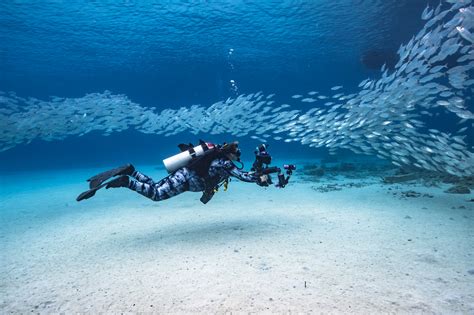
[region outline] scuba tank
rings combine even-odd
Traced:
[[[200,140],[199,145],[195,146],[192,144],[179,144],[178,146],[182,152],[163,160],[165,167],[169,173],[171,173],[182,167],[190,167],[195,168],[199,175],[204,176],[207,171],[208,165],[212,160],[222,154],[235,151],[236,156],[240,158],[240,150],[238,150],[238,142],[236,141],[229,143],[224,143],[222,146]]]
[[[217,146],[211,143],[200,140],[200,144],[193,147],[192,143],[188,145],[182,144],[178,145],[182,152],[172,156],[163,160],[164,165],[169,174],[182,167],[184,167],[195,161],[198,159],[208,155],[218,150]]]
[[[208,172],[209,167],[212,161],[213,160],[228,153],[233,153],[242,165],[241,169],[243,164],[240,160],[240,151],[238,148],[238,141],[222,144],[224,145],[215,145],[211,143],[200,140],[199,145],[195,146],[192,144],[179,144],[178,146],[182,152],[163,160],[163,162],[168,172],[171,173],[182,167],[187,167],[196,172],[196,174],[205,179],[205,188],[202,196],[200,199],[203,204],[209,202],[222,184],[224,187],[224,191],[227,191],[229,179],[225,179],[223,182],[219,182],[214,178],[210,178]]]

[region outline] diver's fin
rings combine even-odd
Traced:
[[[112,188],[127,187],[128,187],[130,181],[128,176],[123,175],[113,179],[106,183],[106,189]]]
[[[96,175],[88,179],[89,183],[89,188],[92,189],[96,188],[102,184],[105,181],[111,178],[112,177],[120,175],[130,175],[134,172],[135,168],[131,164],[128,164],[109,170]]]
[[[117,177],[107,182],[103,183],[80,194],[76,199],[78,202],[93,197],[98,190],[104,187],[106,187],[106,189],[112,188],[123,187],[127,187],[129,182],[129,177],[124,175],[119,176],[121,177]]]
[[[97,187],[90,189],[80,194],[76,199],[78,202],[84,200],[84,199],[88,199],[94,196],[97,190],[98,190],[106,186],[109,183],[102,183],[102,184],[97,186]]]

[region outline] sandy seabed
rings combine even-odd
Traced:
[[[87,187],[85,179],[101,170],[81,170],[9,174],[1,176],[0,281],[0,313],[147,312],[172,313],[280,312],[289,313],[474,313],[474,203],[468,201],[473,195],[453,195],[442,192],[447,187],[427,188],[421,186],[383,185],[374,179],[372,185],[323,193],[313,190],[316,184],[298,179],[283,190],[232,181],[227,192],[220,191],[206,206],[199,203],[199,193],[187,193],[157,204],[127,189],[100,190],[93,199],[77,203],[74,198]],[[410,189],[429,194],[433,197],[400,198],[398,192]],[[146,166],[143,171],[159,180],[165,173]]]

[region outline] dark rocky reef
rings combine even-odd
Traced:
[[[458,194],[470,194],[474,187],[474,176],[468,176],[460,177],[445,173],[427,171],[411,167],[397,168],[390,164],[378,163],[372,163],[369,161],[342,161],[335,159],[323,159],[320,164],[310,164],[304,165],[302,169],[298,171],[303,181],[312,182],[319,182],[336,181],[340,176],[351,179],[365,180],[365,184],[374,184],[373,178],[377,178],[377,183],[381,177],[381,182],[385,184],[398,184],[403,183],[412,184],[420,184],[426,187],[442,187],[442,184],[451,184],[452,186],[444,191],[447,193]],[[359,183],[341,184],[342,183],[329,183],[315,190],[323,192],[337,190],[350,187],[361,187]],[[406,197],[412,197],[409,193]],[[368,178],[372,178],[372,180],[367,181]]]
[[[466,186],[460,185],[456,185],[451,187],[445,191],[446,193],[459,194],[470,194],[470,189]]]

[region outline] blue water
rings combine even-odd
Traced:
[[[33,97],[47,100],[50,96],[69,97],[81,97],[88,93],[110,90],[113,94],[123,94],[142,106],[160,108],[177,108],[194,104],[208,105],[235,95],[228,80],[235,80],[239,93],[252,93],[260,90],[267,94],[276,93],[278,98],[316,89],[324,91],[335,85],[344,85],[348,92],[357,90],[357,84],[365,78],[379,76],[378,70],[369,69],[361,60],[365,52],[375,49],[394,52],[423,25],[419,16],[427,1],[346,1],[257,2],[249,3],[240,1],[209,4],[196,2],[190,4],[132,1],[4,1],[0,5],[0,86],[2,91],[13,91],[23,97]],[[70,137],[63,141],[48,142],[37,140],[28,145],[20,145],[1,153],[1,170],[10,170],[81,167],[118,163],[125,160],[140,163],[160,163],[161,159],[176,152],[176,143],[195,142],[200,138],[216,142],[232,140],[226,135],[217,136],[181,134],[167,138],[160,136],[146,135],[131,130],[104,137],[93,132],[82,137]],[[270,143],[274,153],[291,151],[306,156],[324,154],[324,150],[311,149],[297,144]],[[249,159],[257,141],[247,137],[239,140]]]
[[[427,41],[421,30],[430,21],[419,18],[427,5],[434,10],[440,0],[404,0],[208,1],[60,0],[0,0],[0,313],[233,313],[333,313],[472,314],[474,310],[474,186],[473,77],[474,61],[464,60],[465,73],[448,76],[448,69],[472,50],[470,36],[454,28],[452,36],[462,48],[442,61],[441,78],[425,79],[437,64],[417,65],[417,55],[423,55],[445,28],[434,24]],[[246,171],[253,162],[255,147],[267,139],[274,166],[294,163],[298,166],[286,188],[262,187],[234,179],[225,193],[221,188],[207,205],[199,203],[200,193],[186,193],[157,203],[126,189],[100,189],[94,198],[76,203],[77,195],[88,188],[87,177],[128,162],[157,181],[167,175],[161,160],[178,153],[178,143],[196,143],[201,139],[216,143],[239,140]],[[173,115],[187,115],[192,110],[201,121],[196,135],[191,125],[173,123]],[[167,137],[159,118],[165,109],[176,110],[165,119],[181,132]],[[242,113],[241,94],[254,95],[247,99],[259,112]],[[269,110],[289,103],[285,109],[276,109],[277,120],[269,127]],[[416,35],[422,53],[404,46]],[[467,30],[474,33],[474,22],[462,21]],[[452,188],[470,189],[470,193],[450,193]],[[464,89],[454,87],[456,78],[466,83]],[[257,105],[256,92],[269,107]],[[231,128],[243,124],[241,137]],[[303,99],[317,96],[329,96],[314,102]],[[429,88],[435,81],[450,87]],[[452,20],[458,8],[439,23]],[[280,135],[275,133],[286,124],[291,126]],[[444,10],[455,1],[442,0]],[[214,103],[228,100],[224,105],[215,110]],[[396,67],[400,55],[411,53]],[[393,73],[396,81],[381,82]],[[319,107],[328,112],[307,114]],[[250,115],[268,116],[259,121]],[[129,118],[122,110],[136,112]],[[428,81],[412,83],[412,77]],[[334,97],[339,91],[349,98]],[[389,72],[379,70],[385,62]],[[439,46],[448,41],[445,33]],[[293,117],[282,121],[280,114]],[[450,46],[436,52],[442,55]]]

